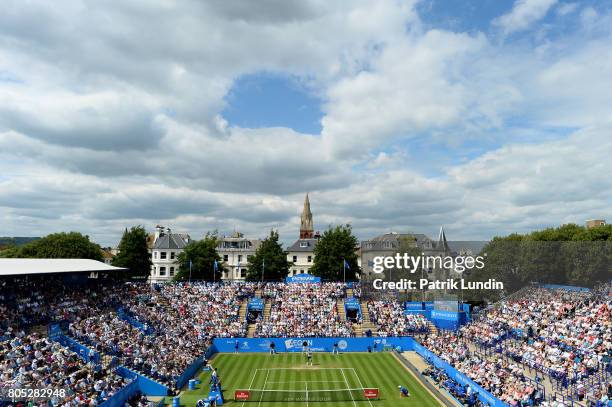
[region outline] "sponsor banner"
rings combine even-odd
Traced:
[[[273,343],[275,352],[302,352],[306,346],[314,352],[332,352],[336,343],[340,352],[366,352],[370,350],[374,352],[381,351],[385,348],[392,348],[402,350],[411,349],[413,345],[414,341],[412,337],[402,337],[376,338],[372,337],[348,338],[341,337],[342,338],[226,338],[218,338],[213,340],[213,345],[216,352],[225,353],[231,353],[235,351],[235,342],[238,341],[238,352],[244,353],[263,352],[269,352]]]
[[[48,330],[48,336],[53,339],[63,334],[60,324],[56,323],[52,323],[54,324],[50,324]]]
[[[320,283],[322,278],[314,276],[310,274],[296,274],[298,275],[290,276],[286,277],[286,283]]]
[[[349,298],[348,297],[345,301],[345,309],[360,309],[360,304],[359,300],[353,297]]]
[[[450,311],[432,310],[431,313],[431,318],[434,319],[441,320],[458,321],[459,319],[459,313],[455,311]]]
[[[369,389],[364,389],[364,397],[367,399],[377,399],[379,396],[379,389],[377,388],[367,388]]]
[[[431,319],[431,310],[404,310],[404,314],[407,315],[409,314],[422,315],[427,319]]]
[[[235,400],[238,401],[248,401],[250,398],[250,391],[246,390],[236,390],[235,393]]]
[[[424,308],[424,303],[422,302],[406,302],[405,305],[405,310],[423,310]]]
[[[454,312],[448,311],[432,310],[430,318],[436,327],[440,329],[453,330],[457,330],[462,325],[466,323],[467,317],[465,312]]]
[[[261,298],[254,298],[249,301],[247,308],[248,310],[259,311],[263,311],[264,307],[264,300]]]

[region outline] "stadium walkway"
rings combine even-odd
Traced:
[[[457,400],[452,397],[448,392],[436,383],[428,378],[422,375],[422,373],[428,366],[421,356],[420,356],[414,351],[404,351],[399,356],[395,352],[394,354],[407,368],[407,370],[411,373],[431,392],[436,396],[436,398],[447,406],[455,407],[460,405]]]

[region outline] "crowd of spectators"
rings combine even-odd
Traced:
[[[214,337],[240,337],[246,334],[246,320],[239,320],[239,313],[242,302],[253,296],[257,283],[233,283],[229,284],[193,283],[180,283],[169,285],[163,285],[152,287],[146,284],[130,284],[130,295],[124,302],[124,308],[139,320],[150,325],[154,330],[176,336],[189,336],[201,339],[210,339]]]
[[[268,320],[261,318],[256,322],[256,328],[255,337],[287,337],[291,336],[306,337],[331,337],[335,336],[348,337],[355,335],[352,322],[340,319],[336,301],[346,295],[346,285],[341,283],[293,284],[269,283],[262,290],[266,301],[271,301],[271,311]]]
[[[101,309],[108,309],[113,307],[123,299],[124,291],[114,283],[89,283],[76,286],[68,284],[64,284],[60,281],[51,282],[43,276],[30,276],[20,279],[4,279],[0,281],[0,337],[9,326],[18,329],[25,329],[39,325],[45,325],[52,321],[73,320],[76,316],[93,314]]]
[[[367,302],[367,306],[370,320],[377,328],[377,332],[379,336],[407,336],[427,332],[428,328],[427,319],[421,314],[405,314],[403,303],[396,301],[371,300]]]
[[[205,350],[190,338],[175,337],[157,333],[147,334],[119,318],[116,313],[107,313],[72,322],[69,327],[68,334],[98,351],[111,355],[117,355],[123,365],[136,370],[161,382],[171,387],[184,370]]]
[[[600,373],[600,377],[605,377],[601,370],[610,369],[610,358],[612,354],[612,335],[611,302],[608,289],[604,290],[606,296],[583,291],[534,287],[523,292],[521,296],[498,303],[473,322],[462,327],[456,334],[444,332],[426,337],[422,344],[506,403],[516,405],[541,401],[541,395],[531,379],[524,376],[525,367],[535,369],[551,380],[556,380],[574,396],[582,400],[588,392],[586,380],[590,375]],[[473,348],[484,350],[488,357],[480,353],[470,352],[468,343],[474,344]]]
[[[127,384],[125,379],[108,370],[95,370],[92,365],[88,365],[75,353],[62,346],[58,343],[34,333],[26,335],[22,332],[12,335],[10,339],[0,343],[0,386],[22,389],[26,388],[37,389],[47,388],[64,392],[63,397],[60,392],[52,394],[50,398],[58,405],[62,406],[89,405],[96,405],[108,399]]]
[[[499,356],[495,358],[488,358],[470,351],[468,346],[458,338],[456,334],[449,332],[441,332],[441,333],[425,337],[422,344],[443,360],[447,362],[499,399],[511,406],[518,406],[530,404],[535,405],[543,400],[543,396],[529,379],[525,377],[520,366],[510,363],[505,359]]]
[[[65,321],[68,334],[95,351],[117,357],[122,364],[147,375],[171,387],[190,364],[205,353],[213,337],[246,337],[248,324],[240,315],[241,306],[259,291],[267,304],[268,315],[259,314],[255,323],[254,337],[349,337],[355,335],[354,324],[340,317],[338,301],[346,296],[347,286],[341,283],[295,284],[271,283],[183,283],[156,285],[141,283],[88,284],[77,289],[61,283],[44,284],[42,279],[26,278],[18,285],[5,278],[0,285],[0,382],[6,386],[41,385],[63,385],[72,390],[67,401],[78,404],[95,404],[112,395],[125,384],[125,380],[98,365],[86,364],[72,351],[33,332],[32,327],[47,325],[50,321]],[[368,313],[380,336],[402,336],[420,334],[423,345],[509,405],[543,402],[538,388],[524,373],[527,366],[582,390],[588,377],[610,367],[612,352],[612,306],[609,287],[598,290],[595,294],[576,290],[549,289],[534,287],[495,305],[456,332],[428,333],[428,322],[421,314],[404,312],[404,305],[394,298],[367,301]],[[357,284],[353,289],[353,296],[361,295]],[[602,397],[606,396],[605,389],[598,389]]]
[[[612,354],[612,320],[611,315],[612,303],[609,297],[596,297],[587,292],[556,289],[534,288],[517,300],[505,301],[485,314],[484,318],[461,329],[461,335],[477,343],[488,345],[495,345],[503,339],[510,338],[500,343],[499,348],[504,352],[540,371],[559,379],[578,380],[594,372],[609,362]]]

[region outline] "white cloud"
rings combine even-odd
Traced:
[[[564,16],[571,14],[577,10],[579,5],[577,4],[579,3],[563,3],[558,6],[556,11],[559,15]]]
[[[8,2],[0,17],[0,221],[3,235],[40,235],[59,230],[81,230],[105,244],[114,244],[126,225],[163,223],[196,236],[215,228],[228,232],[235,227],[252,236],[264,236],[271,227],[279,227],[284,240],[296,237],[303,193],[310,190],[316,225],[321,230],[331,223],[351,222],[363,239],[388,230],[409,230],[434,234],[440,224],[446,224],[451,238],[478,238],[605,215],[610,208],[609,155],[612,56],[610,15],[590,8],[581,10],[582,26],[537,42],[499,42],[484,33],[424,29],[410,2],[267,1],[254,8],[247,2],[123,2],[110,9],[101,3],[23,8],[19,2]],[[228,91],[239,76],[264,70],[291,75],[305,82],[325,100],[322,135],[308,135],[286,128],[244,129],[227,122],[221,114]],[[531,27],[546,14],[554,2],[517,1],[512,11],[495,22],[506,34]],[[447,152],[459,147],[468,153],[458,159]],[[446,160],[427,162],[446,151]],[[429,154],[422,145],[440,150]]]
[[[494,25],[500,27],[505,35],[521,31],[528,29],[531,25],[544,17],[552,6],[556,4],[557,0],[516,0],[511,11],[508,13],[501,16],[492,22]]]

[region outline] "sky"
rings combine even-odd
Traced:
[[[594,218],[612,218],[612,1],[515,0],[408,0],[400,1],[248,0],[222,1],[125,0],[110,2],[5,0],[0,18],[0,236],[40,236],[59,231],[80,231],[103,245],[116,245],[125,227],[142,224],[151,232],[157,223],[199,238],[212,229],[227,235],[236,229],[251,237],[263,237],[274,227],[286,243],[297,238],[303,197],[309,191],[316,230],[349,222],[361,240],[391,231],[425,233],[434,237],[442,224],[450,240],[478,240]]]

